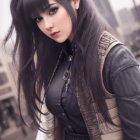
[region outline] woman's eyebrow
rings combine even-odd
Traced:
[[[46,7],[45,7],[43,11],[47,10],[48,9],[53,5],[56,5],[58,3],[54,3],[50,4]]]

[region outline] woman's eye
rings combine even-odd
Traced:
[[[36,22],[39,22],[43,19],[40,17],[38,17],[34,19]]]
[[[49,13],[51,15],[55,14],[57,12],[58,8],[54,8],[50,10]]]

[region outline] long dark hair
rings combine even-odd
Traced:
[[[31,18],[31,14],[38,14],[42,12],[44,8],[48,5],[48,0],[12,0],[11,4],[12,24],[8,34],[4,41],[4,45],[11,36],[14,28],[16,32],[16,41],[13,54],[13,59],[15,63],[15,55],[18,53],[19,59],[18,84],[18,94],[20,99],[21,87],[23,91],[26,101],[29,113],[34,122],[35,126],[41,130],[39,123],[40,123],[40,118],[38,117],[36,112],[42,113],[39,108],[38,103],[42,104],[41,95],[42,88],[46,92],[46,87],[49,82],[60,52],[65,43],[58,43],[54,41],[42,33],[39,29],[36,24]],[[95,6],[92,0],[81,0],[80,5],[78,11],[78,15],[77,22],[74,11],[70,3],[72,0],[55,0],[59,3],[66,9],[69,14],[71,18],[73,30],[75,34],[75,40],[78,47],[77,48],[76,56],[74,61],[75,65],[74,70],[72,74],[73,84],[82,88],[81,78],[85,81],[92,94],[98,110],[106,121],[112,124],[112,122],[108,112],[107,106],[105,102],[105,93],[102,87],[101,82],[101,78],[99,70],[98,52],[97,45],[99,37],[104,30],[112,33],[111,29],[105,21],[101,16]],[[90,93],[87,98],[91,103],[93,102]],[[21,112],[20,100],[19,101],[19,108]],[[34,55],[37,58],[35,63]],[[45,132],[49,134],[49,131]]]

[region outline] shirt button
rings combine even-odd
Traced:
[[[58,100],[58,105],[60,105],[60,100]]]
[[[64,115],[66,114],[62,113],[63,116],[66,116]]]
[[[71,128],[71,126],[68,126],[68,128]]]

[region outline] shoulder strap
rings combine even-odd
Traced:
[[[103,81],[103,74],[102,76],[103,71],[104,63],[107,55],[111,49],[115,46],[119,44],[124,44],[122,43],[115,37],[106,31],[104,31],[101,35],[98,42],[98,53],[99,57],[100,69],[101,79],[102,85],[106,94],[107,99],[108,98],[112,98],[114,95],[108,92],[105,87]]]

